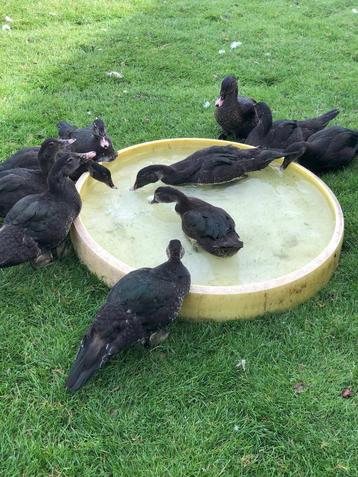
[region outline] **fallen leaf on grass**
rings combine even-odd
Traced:
[[[10,25],[4,24],[6,25],[2,25],[2,30],[11,30],[11,29]]]
[[[246,361],[245,359],[241,359],[236,365],[236,367],[238,370],[242,369],[245,373],[246,369]]]
[[[247,454],[243,456],[242,456],[240,460],[241,464],[243,467],[247,467],[247,466],[251,465],[256,462],[257,458],[257,456],[253,454]]]
[[[4,18],[6,22],[10,23],[14,21],[13,20],[11,17],[7,16],[4,17],[6,18]]]
[[[122,79],[124,76],[121,72],[113,71],[109,72],[108,72],[105,74],[109,77],[114,77],[118,79]]]
[[[351,398],[353,395],[353,393],[351,389],[349,388],[345,388],[341,391],[341,395],[342,397],[348,399],[346,398]]]
[[[305,383],[303,382],[299,382],[297,383],[293,386],[296,393],[296,394],[300,394],[304,392],[305,390]]]
[[[222,55],[225,54],[225,49],[220,49],[218,53],[220,54],[218,55]]]
[[[352,13],[357,14],[358,12],[358,8],[353,8],[352,11]]]
[[[238,41],[234,41],[230,44],[230,48],[233,49],[235,49],[241,46],[242,44],[242,42]]]
[[[205,101],[203,104],[203,107],[206,109],[210,107],[210,102],[209,101]]]

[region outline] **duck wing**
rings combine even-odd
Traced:
[[[169,323],[181,306],[177,296],[175,284],[167,275],[165,271],[165,266],[152,268],[142,268],[129,273],[118,282],[111,290],[108,296],[108,303],[119,304],[123,306],[125,310],[138,316],[144,319],[143,324],[149,331],[157,329],[162,327]]]
[[[39,169],[40,167],[38,160],[38,153],[41,147],[32,147],[28,148],[25,148],[16,152],[12,155],[6,160],[0,164],[0,171],[16,168]]]
[[[232,218],[226,214],[224,210],[217,211],[214,209],[213,211],[207,210],[199,211],[201,210],[192,210],[185,212],[182,216],[182,221],[183,231],[190,237],[196,240],[203,238],[210,238],[214,240],[224,237],[235,229],[235,224]]]
[[[135,314],[126,312],[122,306],[105,303],[99,310],[96,315],[94,322],[85,335],[82,340],[76,357],[69,374],[66,384],[69,390],[76,391],[84,385],[95,373],[99,369],[114,355],[123,349],[143,339],[146,335],[140,321]]]
[[[0,268],[10,267],[36,258],[41,252],[38,245],[31,236],[27,234],[25,230],[21,227],[5,224],[0,230]]]

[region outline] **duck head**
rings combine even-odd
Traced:
[[[181,260],[185,253],[185,251],[179,239],[174,239],[169,242],[169,243],[166,250],[167,255],[169,260],[177,261]]]
[[[117,189],[112,180],[111,172],[107,168],[102,165],[97,163],[92,160],[88,160],[87,165],[88,171],[91,177],[98,181],[103,183],[110,187],[110,188]]]
[[[159,203],[168,203],[177,202],[178,198],[179,190],[178,192],[175,188],[169,187],[161,187],[157,188],[154,194],[153,200],[151,202],[152,204]]]
[[[97,160],[101,160],[103,162],[109,162],[113,160],[117,157],[117,153],[114,148],[111,138],[108,136],[105,124],[103,120],[97,117],[93,122],[91,128],[92,134],[98,143],[97,154]]]
[[[226,76],[222,82],[221,86],[220,95],[217,99],[215,103],[216,108],[217,107],[221,107],[223,104],[226,98],[233,95],[237,98],[238,92],[238,86],[237,79],[233,76]]]
[[[71,144],[73,144],[77,139],[70,139],[52,138],[52,137],[45,140],[41,145],[39,152],[39,157],[47,157],[45,158],[53,157],[60,151],[65,150],[69,150]]]
[[[81,164],[83,158],[79,157],[83,154],[76,154],[69,152],[58,153],[57,159],[51,171],[51,175],[57,175],[58,172],[61,175],[67,177],[74,173],[78,168]]]
[[[47,138],[41,145],[38,155],[40,166],[43,172],[47,175],[53,164],[55,160],[58,153],[69,150],[71,145],[77,140],[75,139],[69,139],[51,138]]]
[[[280,170],[284,170],[288,167],[291,162],[296,161],[306,152],[308,146],[306,142],[302,141],[302,142],[293,143],[283,152],[282,156],[284,157],[284,161],[282,163],[280,167]]]
[[[151,165],[146,167],[145,167],[138,172],[135,183],[133,187],[133,191],[134,190],[138,189],[148,184],[157,182],[163,178],[165,173],[166,166],[158,165]]]

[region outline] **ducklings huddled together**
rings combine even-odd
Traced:
[[[138,171],[132,190],[160,181],[166,184],[155,189],[152,204],[175,203],[175,210],[180,217],[182,230],[195,246],[212,255],[228,260],[244,246],[236,230],[233,218],[223,209],[196,197],[191,197],[172,186],[223,184],[246,177],[248,173],[262,170],[276,159],[283,158],[281,169],[285,170],[293,160],[316,173],[339,169],[349,164],[358,152],[358,132],[337,126],[326,127],[339,113],[334,109],[316,118],[304,120],[273,120],[270,107],[264,102],[258,102],[251,98],[238,95],[238,83],[234,76],[223,79],[219,97],[216,102],[215,117],[222,130],[219,139],[233,138],[253,147],[242,149],[226,143],[198,150],[184,159],[171,165],[151,164]],[[81,210],[81,199],[74,182],[86,171],[93,179],[115,189],[110,172],[102,163],[116,159],[117,154],[103,121],[97,117],[89,127],[79,128],[62,121],[58,125],[58,137],[46,138],[40,146],[22,149],[0,164],[0,216],[5,219],[0,231],[0,269],[28,262],[35,268],[47,265],[67,252],[69,229]],[[127,347],[139,342],[146,346],[155,346],[168,337],[167,328],[177,316],[191,285],[190,273],[181,261],[184,251],[180,240],[172,239],[167,248],[168,260],[153,268],[141,268],[127,274],[112,288],[82,340],[79,350],[68,377],[67,386],[72,392],[78,390],[115,354]]]

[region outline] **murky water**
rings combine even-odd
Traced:
[[[174,210],[175,204],[149,204],[155,189],[163,183],[157,182],[136,191],[129,190],[134,183],[137,171],[148,164],[161,163],[169,164],[185,158],[190,151],[180,154],[170,151],[160,154],[154,152],[150,157],[142,154],[130,160],[120,158],[111,165],[112,177],[119,190],[113,190],[91,179],[84,197],[81,218],[95,240],[109,252],[132,267],[154,266],[166,260],[165,249],[170,239],[177,238],[181,240],[186,252],[183,261],[191,272],[193,284],[212,285],[236,285],[263,281],[279,277],[298,269],[317,256],[328,243],[333,233],[332,211],[317,189],[290,168],[283,172],[274,164],[259,172],[249,174],[249,178],[236,182],[215,186],[184,186],[178,188],[188,195],[195,196],[224,209],[235,219],[237,231],[245,245],[234,257],[224,258],[215,257],[202,250],[196,251],[182,231],[180,217]]]

